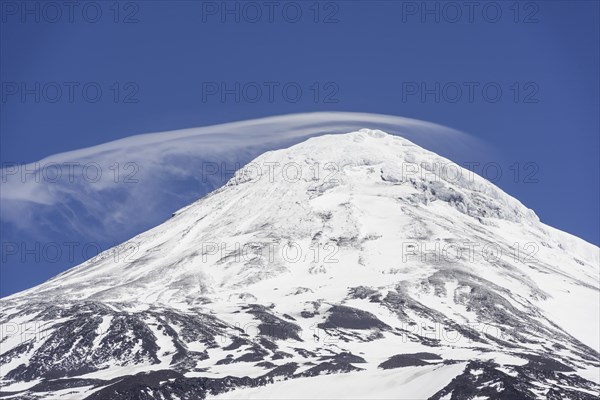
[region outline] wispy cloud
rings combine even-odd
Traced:
[[[344,133],[364,128],[379,129],[402,136],[421,146],[459,162],[473,152],[473,147],[483,148],[474,138],[453,129],[423,121],[387,115],[343,112],[317,112],[277,116],[175,131],[137,135],[91,147],[53,155],[34,163],[19,166],[5,165],[3,169],[0,195],[2,224],[11,224],[13,234],[22,231],[29,237],[47,238],[57,234],[66,237],[82,237],[101,240],[122,240],[159,223],[173,212],[224,183],[222,174],[208,176],[201,174],[207,162],[224,163],[229,170],[246,163],[265,151],[289,146],[312,136],[334,133]]]

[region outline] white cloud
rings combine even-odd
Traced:
[[[473,152],[473,147],[480,146],[475,139],[461,132],[432,123],[389,115],[341,112],[318,112],[278,116],[175,131],[137,135],[91,147],[53,155],[37,162],[15,168],[3,167],[0,197],[2,204],[0,216],[3,224],[8,223],[32,236],[47,237],[58,231],[67,237],[76,236],[101,239],[126,238],[161,222],[172,212],[224,183],[220,176],[202,177],[202,169],[206,162],[225,162],[228,169],[233,169],[236,163],[245,164],[264,151],[290,146],[312,136],[329,133],[344,133],[364,128],[378,129],[405,137],[419,145],[459,162]],[[61,177],[54,179],[60,170]],[[98,169],[103,174],[97,178]]]

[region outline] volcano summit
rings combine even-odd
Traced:
[[[264,153],[238,172],[226,185],[181,210],[164,223],[36,287],[1,299],[0,379],[2,399],[103,399],[301,398],[454,399],[597,399],[600,388],[600,288],[598,247],[541,223],[534,212],[484,179],[459,166],[400,137],[366,129],[346,134],[317,136],[286,149]]]

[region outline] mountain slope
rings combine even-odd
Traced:
[[[9,396],[106,399],[203,398],[209,396],[310,397],[334,387],[336,397],[357,397],[351,381],[363,386],[365,397],[416,398],[596,398],[599,387],[599,248],[543,225],[532,211],[487,181],[404,139],[369,129],[348,134],[320,136],[283,150],[265,153],[246,166],[223,187],[178,212],[165,223],[38,286],[2,300],[1,374],[4,394]]]

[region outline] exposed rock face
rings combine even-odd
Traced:
[[[277,398],[313,387],[336,387],[339,397],[362,397],[352,386],[356,381],[380,398],[398,398],[398,392],[413,398],[452,399],[594,399],[598,397],[600,364],[598,349],[599,280],[598,248],[540,223],[535,214],[488,182],[405,140],[379,131],[365,130],[344,135],[321,136],[284,150],[265,153],[222,188],[176,213],[169,221],[37,287],[1,300],[0,376],[3,395],[11,398],[166,399],[200,399],[222,395],[229,398],[250,393],[258,397],[270,397],[269,388],[280,388]],[[460,172],[445,174],[443,166]]]

